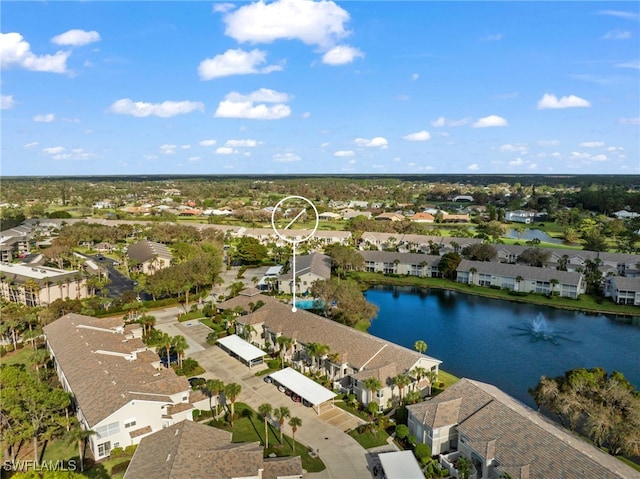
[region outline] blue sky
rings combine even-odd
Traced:
[[[431,2],[277,0],[265,2],[2,2],[1,49],[2,175],[202,174],[359,173],[528,173],[552,174],[567,173],[640,174],[640,3],[634,2]]]

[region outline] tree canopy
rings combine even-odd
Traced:
[[[333,277],[327,280],[319,281],[314,282],[310,290],[312,296],[321,300],[324,305],[324,315],[337,321],[354,327],[360,321],[368,322],[376,315],[378,310],[377,306],[367,302],[360,288],[356,282],[350,279],[343,280],[338,278]]]

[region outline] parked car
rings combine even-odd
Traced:
[[[206,379],[201,377],[193,377],[188,379],[189,383],[192,388],[199,386],[206,383]]]
[[[269,375],[265,376],[263,380],[264,380],[264,382],[268,383],[272,383],[272,379]]]
[[[308,401],[304,399],[303,398],[302,403],[303,405],[307,407],[312,407],[312,404]]]
[[[285,388],[281,385],[278,385],[278,390],[281,392],[285,392]]]
[[[293,393],[291,397],[292,401],[299,403],[301,402],[301,397]]]
[[[285,395],[290,396],[292,396],[293,392],[291,390],[287,389],[285,389]]]

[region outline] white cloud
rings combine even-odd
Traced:
[[[632,12],[613,10],[603,10],[603,11],[596,12],[600,15],[605,15],[632,20],[636,20],[640,19],[640,15],[636,13]]]
[[[216,149],[215,153],[221,155],[225,155],[238,154],[239,152],[230,147],[222,146]]]
[[[96,31],[86,31],[78,29],[73,29],[56,36],[51,39],[52,42],[58,45],[62,45],[81,46],[96,42],[101,40],[100,34]]]
[[[432,126],[437,128],[446,126],[450,127],[454,127],[463,126],[470,123],[473,119],[470,117],[466,117],[458,120],[448,119],[442,116],[431,122]]]
[[[58,154],[66,150],[65,149],[65,148],[61,146],[58,146],[54,147],[49,147],[45,148],[42,150],[44,153],[51,154],[51,155]]]
[[[273,157],[274,161],[279,162],[284,162],[284,163],[300,161],[301,157],[291,152],[287,152],[285,153],[279,153],[274,155]]]
[[[431,137],[430,133],[425,130],[422,130],[422,131],[411,133],[402,137],[404,140],[409,141],[416,141],[420,142],[429,140]]]
[[[331,144],[328,142],[323,142],[320,146],[320,148],[326,148]]]
[[[200,144],[198,145],[207,147],[209,146],[213,146],[218,142],[214,139],[210,139],[206,140],[203,140],[198,143]]]
[[[583,142],[579,144],[579,146],[589,148],[595,148],[602,147],[604,146],[604,142],[600,141],[590,141],[586,142]]]
[[[13,108],[15,105],[15,101],[13,97],[13,95],[0,95],[0,109],[3,110],[7,110]]]
[[[411,80],[414,81],[418,80],[420,76],[418,73],[413,73],[411,76]]]
[[[201,159],[201,157],[197,156],[194,156],[190,157],[186,160],[193,162],[200,161]]]
[[[632,60],[627,62],[616,64],[615,67],[620,68],[625,68],[640,69],[640,60]]]
[[[180,146],[180,148],[186,150],[191,149],[191,145],[189,144],[184,144]]]
[[[552,94],[545,93],[539,101],[537,105],[537,109],[559,109],[581,107],[590,107],[591,105],[589,101],[574,95],[565,96],[558,98]]]
[[[516,152],[521,154],[525,154],[528,152],[528,148],[527,144],[502,144],[498,149],[502,152],[507,152],[511,153]]]
[[[32,149],[39,145],[39,143],[37,142],[30,142],[32,143],[25,144],[23,148],[26,149]]]
[[[336,157],[351,157],[355,155],[355,152],[351,150],[339,150],[334,153],[335,158]]]
[[[288,94],[264,88],[262,88],[247,95],[243,95],[237,92],[231,92],[219,103],[214,116],[224,118],[237,118],[270,120],[288,117],[291,113],[290,107],[284,103],[290,99]],[[273,105],[268,105],[264,103],[276,103]],[[254,104],[258,101],[263,103]]]
[[[479,169],[479,165],[477,163],[473,163],[468,166],[467,169],[473,171],[477,171]]]
[[[176,115],[189,113],[193,111],[204,111],[204,105],[202,102],[182,101],[167,101],[155,104],[141,101],[135,102],[128,98],[118,100],[111,105],[107,110],[113,113],[131,115],[137,117],[147,117],[152,115],[164,118],[172,117]]]
[[[303,119],[307,119],[311,117],[311,113],[309,112],[303,112],[301,116]]]
[[[499,41],[504,38],[504,35],[500,33],[496,34],[491,34],[481,38],[480,41],[484,42]]]
[[[35,55],[31,50],[30,44],[24,40],[21,34],[13,32],[11,33],[0,33],[0,64],[2,68],[9,68],[14,67],[34,71],[44,72],[63,73],[67,71],[66,66],[66,62],[71,53],[63,51],[59,51],[52,55]]]
[[[322,58],[322,62],[329,65],[343,65],[351,62],[356,58],[364,58],[364,53],[358,49],[347,45],[338,45],[326,52]]]
[[[251,148],[257,146],[262,143],[258,141],[253,139],[242,139],[238,140],[234,139],[229,139],[231,140],[226,141],[225,146],[232,147],[247,147]]]
[[[631,118],[620,118],[618,122],[622,125],[640,125],[640,117],[635,117]]]
[[[570,153],[571,158],[578,159],[587,159],[591,158],[591,154],[590,153],[582,152],[577,152],[575,151]]]
[[[514,160],[508,162],[509,166],[521,166],[525,163],[523,159],[521,158],[517,158]]]
[[[621,40],[630,39],[632,35],[631,36],[631,32],[617,29],[615,29],[606,33],[602,38],[602,39],[609,40]]]
[[[215,3],[213,7],[213,11],[219,13],[225,13],[235,8],[236,6],[235,4],[231,3]]]
[[[602,161],[609,161],[609,159],[606,155],[602,154],[597,155],[593,156],[591,158],[592,161],[604,162]]]
[[[260,66],[266,63],[266,52],[256,49],[247,52],[241,49],[229,49],[225,53],[217,55],[215,57],[203,60],[198,67],[198,73],[201,80],[209,80],[226,76],[248,74],[255,74],[259,73],[264,74],[282,70],[282,66],[276,65]]]
[[[560,142],[559,140],[540,140],[537,142],[538,146],[548,147],[553,146],[557,146],[561,143]]]
[[[225,15],[224,20],[226,25],[225,34],[240,42],[261,43],[270,43],[279,39],[297,39],[308,45],[316,45],[328,49],[350,34],[345,27],[350,18],[348,12],[337,5],[332,1],[292,0],[276,0],[275,2],[267,3],[260,1],[243,6],[232,12]]]
[[[475,128],[496,127],[501,127],[508,126],[507,120],[499,116],[495,115],[489,115],[491,116],[484,117],[478,120],[471,126]]]
[[[98,158],[97,154],[90,152],[88,152],[81,148],[74,148],[69,152],[63,153],[59,153],[52,156],[52,160],[89,160]]]
[[[50,123],[54,121],[55,121],[55,114],[51,113],[47,114],[42,114],[36,115],[33,117],[33,121],[35,122]]]
[[[160,148],[165,155],[168,155],[175,154],[177,147],[177,145],[173,144],[165,144],[160,146]]]
[[[382,137],[375,137],[371,139],[360,138],[356,138],[354,141],[357,146],[366,147],[374,147],[384,149],[388,148],[388,142],[386,138]]]

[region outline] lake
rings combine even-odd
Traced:
[[[514,228],[510,228],[507,232],[506,237],[520,240],[524,242],[536,239],[540,240],[542,242],[557,244],[562,244],[565,242],[563,240],[551,237],[545,232],[539,229],[532,228],[528,228],[520,235]]]
[[[566,369],[601,367],[610,372],[616,369],[640,389],[640,329],[638,317],[634,325],[602,315],[588,314],[522,303],[490,299],[447,290],[378,286],[365,292],[367,300],[379,307],[378,317],[373,320],[368,330],[371,334],[410,348],[419,338],[428,343],[427,354],[443,361],[441,368],[457,376],[475,379],[493,384],[530,406],[536,407],[526,390],[535,386],[542,375],[553,376],[562,375]]]

